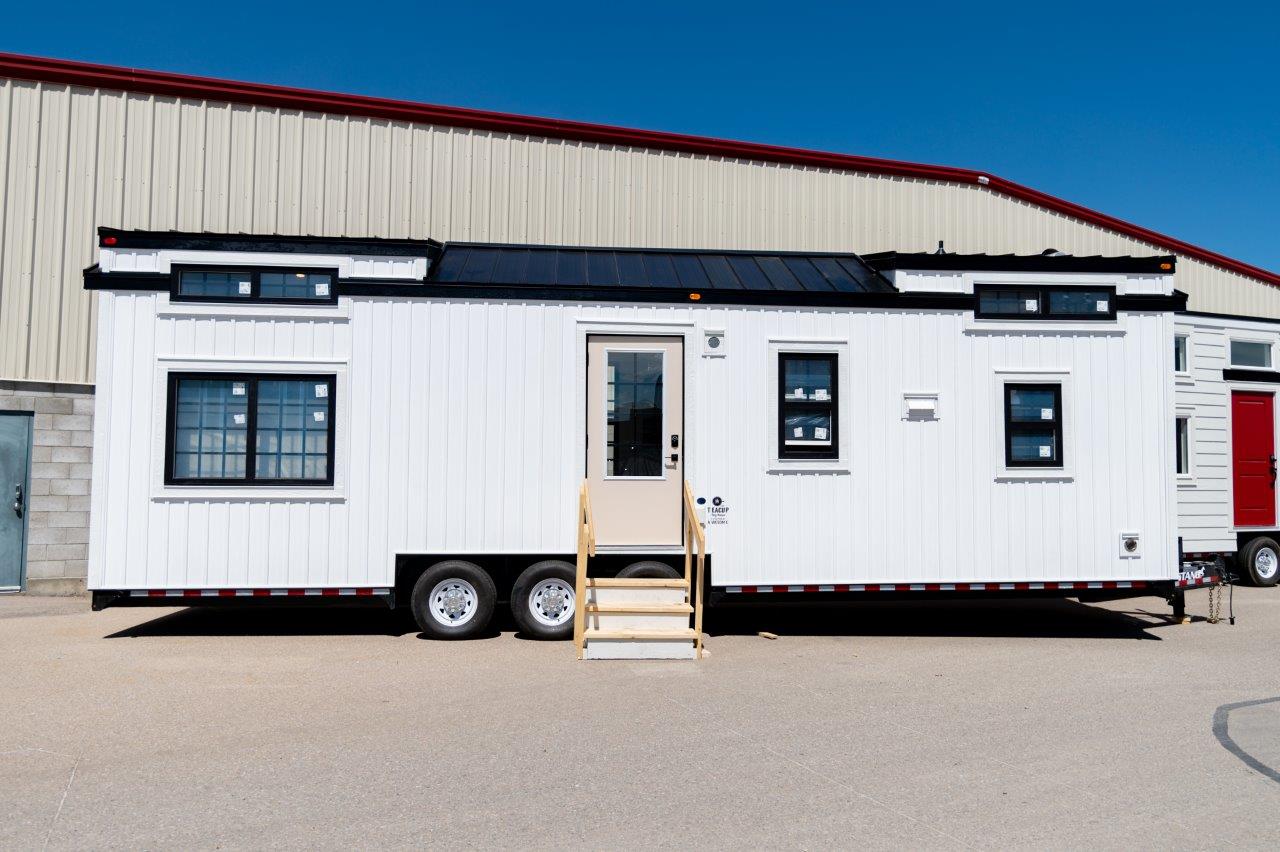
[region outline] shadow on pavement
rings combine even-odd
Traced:
[[[753,635],[761,631],[797,636],[927,636],[1132,639],[1159,640],[1154,631],[1174,625],[1167,614],[1157,610],[1118,611],[1068,600],[1035,600],[1027,601],[888,601],[799,606],[769,605],[713,608],[706,611],[704,629],[711,636]],[[428,641],[433,639],[421,633],[407,609],[258,607],[241,609],[195,607],[167,613],[106,636],[111,639],[172,636],[290,636],[379,635],[397,637],[411,634]],[[514,633],[517,639],[530,639],[517,632],[507,604],[498,605],[491,623],[479,640]]]
[[[827,636],[925,636],[1128,639],[1160,640],[1152,631],[1173,625],[1169,614],[1119,611],[1069,600],[1034,600],[1026,601],[920,601],[868,602],[823,606],[743,606],[706,610],[704,629],[710,636],[753,635],[764,630],[781,635]]]

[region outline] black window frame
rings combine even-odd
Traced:
[[[1032,468],[1065,468],[1065,450],[1063,425],[1062,384],[1054,382],[1006,382],[1003,386],[1003,407],[1005,467],[1009,469]],[[1015,390],[1028,391],[1051,391],[1054,396],[1054,416],[1052,420],[1014,421],[1012,415],[1012,395]],[[1051,422],[1054,430],[1055,457],[1048,459],[1014,460],[1013,455],[1013,435],[1040,431]]]
[[[1116,291],[1114,286],[1038,285],[1010,284],[987,284],[975,285],[974,319],[1022,320],[1031,321],[1048,321],[1059,320],[1096,322],[1113,321],[1117,318]],[[1106,293],[1108,312],[1071,313],[1051,312],[1050,307],[1050,294],[1063,292],[1074,293]],[[1013,291],[1024,294],[1033,293],[1037,295],[1037,310],[1033,312],[1011,312],[982,311],[982,294],[987,293]]]
[[[175,264],[171,267],[170,302],[226,304],[335,305],[338,300],[338,269],[329,267],[188,264]],[[327,274],[331,277],[328,297],[316,298],[265,297],[261,296],[261,277],[263,273],[296,274]],[[184,272],[221,273],[235,274],[240,273],[250,275],[251,293],[245,296],[214,296],[181,294],[181,277]]]
[[[1192,451],[1191,438],[1191,414],[1176,414],[1175,419],[1175,475],[1180,476],[1191,476],[1191,455]]]
[[[777,425],[778,459],[783,460],[839,460],[839,352],[793,352],[783,351],[778,353],[777,372]],[[831,364],[831,399],[827,401],[786,399],[786,364],[787,360],[826,361]],[[831,443],[829,447],[810,445],[804,446],[788,445],[786,441],[785,425],[788,412],[797,410],[822,411],[830,409],[831,423]]]
[[[243,487],[264,488],[293,487],[333,487],[335,480],[336,396],[336,374],[233,373],[227,372],[183,372],[168,373],[165,437],[164,483],[169,486]],[[259,381],[293,381],[328,385],[327,400],[326,478],[321,479],[306,479],[256,478],[256,462],[258,385]],[[178,383],[184,380],[243,382],[246,386],[246,443],[245,478],[174,477],[174,464],[177,424],[177,397]]]

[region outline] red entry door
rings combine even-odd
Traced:
[[[1269,393],[1235,391],[1232,395],[1232,420],[1234,519],[1236,526],[1257,526],[1274,527],[1276,523],[1276,488],[1273,395]]]

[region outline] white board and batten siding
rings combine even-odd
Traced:
[[[1172,314],[1123,312],[1113,325],[980,324],[965,311],[753,307],[342,297],[334,307],[171,305],[167,293],[103,292],[100,299],[90,589],[132,589],[388,585],[396,554],[573,553],[577,490],[583,474],[585,338],[594,333],[673,334],[685,337],[685,474],[699,497],[721,497],[725,511],[707,529],[715,585],[1169,579],[1175,576]],[[178,488],[164,484],[166,374],[171,370],[336,374],[336,482],[332,488]],[[809,349],[839,353],[840,461],[788,463],[777,460],[777,352]],[[1062,475],[1004,476],[1000,375],[1057,378],[1064,382],[1066,471]],[[906,419],[904,394],[937,395],[937,420]],[[723,331],[724,345],[714,358],[702,350],[705,330]],[[1141,536],[1140,556],[1121,556],[1122,533]]]
[[[1175,374],[1177,416],[1189,418],[1189,472],[1178,478],[1178,524],[1184,550],[1189,553],[1234,552],[1237,548],[1237,532],[1234,522],[1231,417],[1232,389],[1274,391],[1276,385],[1224,380],[1224,370],[1230,368],[1230,344],[1232,339],[1266,342],[1272,346],[1273,366],[1280,349],[1280,326],[1270,322],[1215,316],[1177,315],[1174,332],[1187,338],[1187,371]]]

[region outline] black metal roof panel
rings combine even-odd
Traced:
[[[429,277],[429,283],[484,287],[625,290],[661,289],[691,291],[759,291],[801,294],[846,294],[896,293],[894,286],[855,254],[600,248],[448,243]]]
[[[1155,256],[1079,256],[1060,254],[1017,255],[1013,254],[993,255],[986,254],[930,253],[906,253],[890,251],[864,255],[863,260],[870,266],[879,270],[974,271],[1124,273],[1170,274],[1175,270],[1176,259],[1173,255]]]

